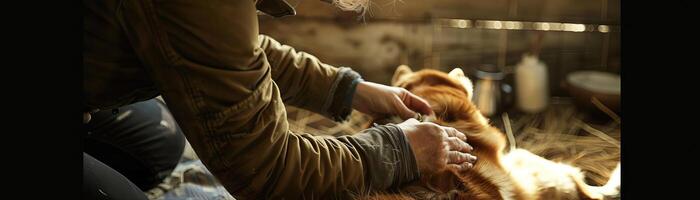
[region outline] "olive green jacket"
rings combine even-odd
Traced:
[[[313,56],[281,44],[271,38],[258,33],[257,9],[273,16],[294,15],[294,10],[283,0],[146,0],[84,0],[83,63],[85,110],[109,109],[162,95],[192,146],[207,167],[234,197],[244,199],[278,198],[293,199],[301,198],[310,199],[344,197],[373,190],[388,189],[419,177],[414,157],[406,138],[395,125],[379,126],[355,135],[335,138],[312,136],[308,134],[290,132],[286,116],[285,103],[313,111],[339,121],[343,120],[349,115],[355,86],[361,79],[357,73],[348,68],[338,68],[323,63]]]

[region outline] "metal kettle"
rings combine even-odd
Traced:
[[[500,70],[494,65],[481,65],[474,70],[475,82],[473,99],[472,100],[477,106],[483,115],[488,116],[493,116],[506,110],[513,102],[513,91],[510,84],[505,83],[505,73]]]

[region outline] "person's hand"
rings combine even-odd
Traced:
[[[397,125],[407,137],[416,159],[419,170],[422,174],[434,174],[444,170],[455,170],[459,172],[463,171],[472,167],[476,161],[476,157],[468,153],[474,149],[467,142],[466,135],[453,128],[441,126],[430,122],[419,122],[414,119],[410,119]]]
[[[405,119],[412,118],[417,116],[416,112],[427,115],[431,115],[433,112],[428,103],[423,99],[411,93],[404,88],[394,87],[364,81],[359,83],[358,84],[352,102],[353,108],[361,112],[369,115],[375,118],[383,118],[393,116],[397,116],[405,120]]]

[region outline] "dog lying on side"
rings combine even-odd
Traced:
[[[440,125],[454,127],[467,135],[469,144],[474,148],[472,154],[479,158],[474,167],[465,172],[445,171],[434,174],[423,174],[420,180],[402,187],[398,194],[377,194],[364,196],[359,198],[368,200],[415,199],[519,200],[552,199],[578,200],[591,199],[599,200],[619,197],[620,175],[619,163],[605,186],[589,186],[584,181],[584,176],[580,169],[566,164],[553,162],[522,149],[515,149],[505,153],[506,137],[500,130],[489,125],[488,121],[471,101],[473,93],[472,83],[458,67],[448,73],[427,69],[414,72],[407,66],[403,65],[397,68],[392,79],[392,85],[404,88],[428,101],[435,112],[435,116],[426,117],[432,122]]]

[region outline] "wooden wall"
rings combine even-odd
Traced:
[[[353,12],[343,12],[329,4],[315,0],[289,0],[296,7],[298,15],[276,19],[268,16],[260,16],[260,32],[271,36],[281,42],[315,55],[325,62],[337,66],[347,66],[359,71],[367,80],[388,84],[395,67],[406,63],[414,68],[433,68],[447,70],[457,67],[463,68],[467,73],[476,66],[484,64],[496,65],[507,71],[520,60],[523,53],[530,51],[534,40],[539,33],[543,34],[540,58],[549,66],[552,95],[567,95],[558,85],[568,73],[577,70],[589,69],[620,73],[620,29],[620,0],[612,0],[439,0],[427,1],[405,0],[399,1],[375,0],[364,18]],[[606,25],[611,28],[605,33],[594,30],[582,32],[469,28],[454,28],[443,26],[440,19],[494,20],[541,22],[579,23],[591,26]]]

